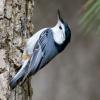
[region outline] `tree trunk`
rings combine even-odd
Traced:
[[[25,44],[25,40],[29,37],[32,35],[31,34],[33,31],[32,17],[33,13],[34,1],[32,0],[0,0],[0,100],[31,100],[32,98],[32,90],[31,85],[30,83],[31,79],[27,79],[25,83],[23,85],[19,85],[13,90],[10,89],[9,82],[12,75],[12,78],[15,74],[16,69],[20,66],[21,58],[22,55],[19,49],[18,48],[24,49],[23,48]]]

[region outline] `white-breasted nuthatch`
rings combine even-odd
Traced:
[[[39,31],[33,35],[33,36],[29,38],[26,44],[26,47],[25,47],[22,60],[23,60],[23,63],[21,68],[17,73],[12,79],[10,82],[10,86],[12,89],[16,87],[18,83],[24,80],[28,77],[35,74],[37,72],[42,68],[49,62],[58,54],[62,51],[64,50],[64,49],[70,41],[71,37],[71,32],[69,27],[68,24],[65,23],[60,14],[60,12],[58,9],[58,21],[56,25],[54,27],[50,28],[44,28]]]

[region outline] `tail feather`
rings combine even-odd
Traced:
[[[17,74],[12,78],[9,84],[12,90],[13,89],[17,86],[17,85],[23,78],[25,73],[23,71],[18,77]]]
[[[22,81],[22,80],[25,75],[28,68],[28,60],[27,60],[18,72],[11,80],[9,84],[11,88],[12,89],[13,89],[17,86],[20,81]]]
[[[9,84],[11,88],[12,89],[13,89],[17,86],[16,81],[12,80],[11,80]]]
[[[17,86],[18,83],[16,82],[18,81],[13,78],[10,82],[9,84],[12,90],[13,89]]]

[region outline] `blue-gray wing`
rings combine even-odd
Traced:
[[[48,33],[48,29],[46,30],[41,34],[39,39],[36,43],[34,48],[32,56],[27,66],[28,68],[28,70],[27,70],[25,75],[23,79],[23,80],[27,79],[25,78],[31,74],[35,74],[40,68],[40,65],[43,58],[45,54],[45,49],[48,39],[48,35],[47,35]]]

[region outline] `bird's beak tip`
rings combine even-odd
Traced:
[[[57,9],[57,16],[59,21],[60,19],[61,15],[60,17],[60,11],[61,10]]]
[[[60,10],[58,8],[57,13],[58,21],[62,21],[63,19],[61,16]]]

